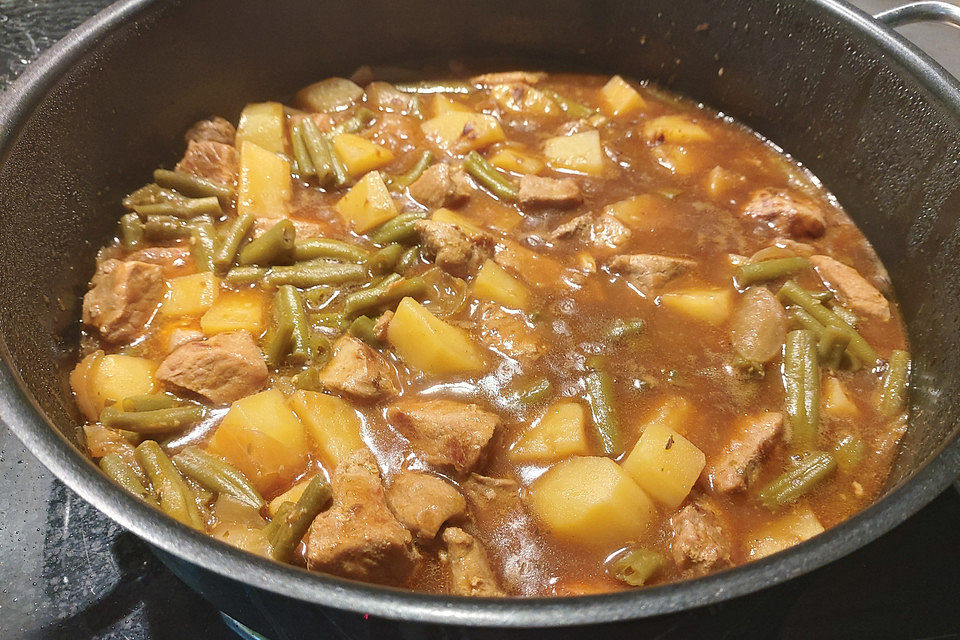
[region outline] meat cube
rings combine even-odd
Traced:
[[[170,278],[189,275],[195,271],[195,265],[190,248],[186,246],[171,246],[169,247],[147,247],[131,253],[124,259],[157,265],[162,268],[164,277]]]
[[[499,417],[495,414],[481,409],[476,405],[441,399],[403,400],[389,407],[386,414],[388,420],[410,443],[413,449],[425,463],[443,470],[451,469],[460,475],[469,472],[479,461],[499,422]]]
[[[155,375],[158,379],[194,392],[218,404],[227,404],[258,391],[266,384],[269,374],[261,352],[250,333],[245,331],[237,331],[218,334],[208,339],[200,341],[189,341],[175,349],[160,365]]]
[[[682,569],[692,564],[697,571],[706,571],[718,565],[728,563],[730,555],[730,544],[716,513],[709,507],[697,502],[685,506],[671,520],[673,535],[671,546],[673,558],[678,567]]]
[[[502,354],[523,363],[528,363],[538,359],[548,348],[530,325],[522,317],[506,311],[500,305],[489,302],[483,302],[478,309],[478,337],[485,344]]]
[[[552,241],[556,241],[573,239],[580,240],[589,238],[593,223],[593,218],[592,214],[583,214],[575,217],[568,221],[557,226],[547,237]]]
[[[455,207],[469,199],[473,189],[461,168],[451,168],[448,164],[439,163],[431,166],[415,181],[409,187],[409,194],[419,203],[431,210],[443,207]]]
[[[517,71],[507,71],[505,72],[496,72],[483,74],[470,78],[470,83],[486,86],[491,86],[499,84],[526,83],[531,85],[536,84],[545,78],[547,74],[543,72]]]
[[[206,337],[202,332],[194,329],[178,328],[171,331],[168,340],[167,352],[169,353],[190,342],[202,340]]]
[[[411,534],[400,523],[387,506],[382,479],[376,461],[370,451],[364,448],[353,453],[338,465],[331,480],[333,495],[333,505],[315,519],[308,532],[306,542],[306,557],[308,568],[358,580],[382,582],[395,582],[404,580],[415,568],[419,555],[413,547]]]
[[[176,166],[177,170],[197,176],[219,184],[232,185],[236,183],[239,167],[239,155],[235,147],[218,142],[210,141],[190,141],[184,156]]]
[[[779,439],[783,429],[783,415],[778,412],[768,412],[752,418],[739,425],[737,432],[714,462],[711,473],[711,482],[714,489],[724,493],[744,489],[755,480],[764,459]]]
[[[600,249],[614,249],[629,240],[631,233],[630,229],[612,215],[602,213],[598,215],[588,214],[578,216],[567,222],[558,226],[549,236],[552,241],[570,239],[575,239]]]
[[[390,113],[378,113],[376,119],[361,135],[379,145],[386,147],[397,156],[408,153],[416,148],[417,140],[421,139],[421,133],[416,119]]]
[[[394,311],[386,310],[377,319],[373,327],[373,333],[380,341],[387,341],[387,331],[390,323],[394,316]]]
[[[445,550],[441,552],[441,560],[449,571],[451,592],[454,595],[481,597],[501,597],[507,595],[500,587],[488,560],[486,552],[477,540],[463,529],[452,527],[445,530],[442,537],[445,544]]]
[[[443,524],[451,519],[464,517],[466,513],[466,501],[452,484],[435,475],[415,471],[403,470],[393,477],[386,494],[388,504],[401,523],[414,534],[425,539],[433,539]]]
[[[420,220],[415,224],[426,256],[447,272],[458,277],[466,277],[476,273],[482,263],[492,255],[495,244],[492,237],[486,234],[468,233],[456,225],[432,220]]]
[[[683,258],[652,254],[629,254],[615,257],[609,264],[610,270],[623,275],[635,287],[645,295],[651,295],[654,289],[660,288],[672,279],[684,273],[696,265],[695,261]]]
[[[831,290],[835,292],[840,302],[848,306],[856,313],[875,318],[882,321],[888,321],[891,316],[889,301],[868,281],[854,269],[828,256],[822,255],[814,255],[810,259],[821,278]]]
[[[84,296],[82,310],[83,322],[98,328],[103,338],[108,341],[127,341],[141,334],[151,320],[165,292],[162,267],[138,261],[124,261],[110,259],[101,263],[91,281],[92,287]]]
[[[742,211],[743,215],[762,221],[779,232],[788,234],[794,237],[806,237],[815,238],[824,234],[826,222],[824,214],[819,206],[808,198],[796,195],[787,190],[781,189],[765,188],[753,192],[749,200],[744,206]]]
[[[578,183],[570,178],[555,179],[530,175],[525,175],[520,180],[518,199],[522,208],[562,208],[575,206],[582,201],[582,195]]]
[[[344,335],[335,343],[331,358],[319,375],[320,382],[327,388],[360,399],[371,400],[398,394],[399,390],[396,373],[391,364],[376,351],[360,340],[350,335]]]
[[[219,116],[215,116],[211,118],[199,121],[190,128],[185,135],[185,141],[188,145],[191,141],[197,142],[208,141],[216,142],[227,145],[235,145],[236,128],[230,122]]]

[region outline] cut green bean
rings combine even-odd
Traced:
[[[339,240],[322,238],[311,238],[296,241],[293,253],[294,260],[299,261],[311,260],[320,258],[359,263],[363,262],[370,256],[370,251],[349,242]]]
[[[264,344],[264,355],[267,365],[272,368],[279,367],[292,348],[294,327],[290,322],[281,323],[276,321],[271,326],[267,333]]]
[[[311,358],[310,336],[310,328],[301,296],[295,287],[291,285],[281,285],[277,291],[274,303],[274,311],[276,315],[278,325],[289,324],[292,328],[292,340],[288,359],[294,364],[300,365],[306,362]]]
[[[314,520],[329,503],[332,497],[332,489],[329,483],[319,475],[313,477],[298,500],[289,510],[282,514],[278,513],[275,519],[279,521],[270,539],[273,547],[272,552],[272,557],[281,562],[288,562],[292,559],[296,548]]]
[[[352,315],[365,310],[376,307],[394,299],[390,294],[390,290],[397,283],[404,279],[397,274],[391,274],[375,286],[353,292],[347,295],[344,299],[343,311],[348,315]]]
[[[425,94],[442,93],[469,94],[476,89],[475,85],[468,82],[458,81],[417,81],[415,82],[398,83],[393,86],[400,91],[407,93]]]
[[[420,260],[420,245],[415,245],[405,251],[401,256],[394,268],[395,272],[402,274],[415,266]]]
[[[184,197],[179,200],[152,204],[136,205],[132,208],[141,216],[156,215],[169,215],[181,218],[193,218],[202,215],[220,216],[222,212],[219,199],[215,197],[195,198],[188,198]]]
[[[834,454],[840,469],[845,472],[849,472],[853,470],[858,466],[862,459],[865,451],[865,447],[864,443],[861,439],[851,435],[845,435],[837,444],[834,451]]]
[[[305,179],[316,173],[315,167],[310,157],[302,135],[302,129],[300,123],[291,124],[289,131],[294,154],[295,170],[300,177]]]
[[[408,171],[401,175],[392,177],[387,180],[387,185],[390,190],[395,191],[401,191],[409,186],[422,176],[433,160],[433,153],[428,150],[422,153],[414,164]]]
[[[205,531],[205,521],[194,498],[192,491],[158,443],[148,439],[136,447],[136,458],[146,472],[159,499],[160,507],[163,511],[180,522],[201,531]]]
[[[171,216],[152,215],[146,218],[144,225],[144,237],[150,240],[159,241],[167,241],[179,239],[191,236],[191,227],[178,218]]]
[[[588,370],[584,378],[586,393],[592,412],[595,431],[602,448],[604,454],[610,456],[619,456],[623,451],[622,440],[619,427],[619,419],[615,396],[613,380],[598,358],[590,358],[587,363]]]
[[[563,111],[574,118],[585,119],[590,117],[596,114],[596,110],[584,104],[565,97],[549,89],[540,89],[540,91],[557,103]]]
[[[134,467],[132,462],[127,460],[118,453],[114,452],[106,455],[99,460],[99,467],[104,473],[128,492],[145,501],[157,505],[154,497],[150,491],[143,485],[140,475]]]
[[[341,187],[346,185],[350,182],[350,178],[346,168],[338,154],[329,136],[323,136],[320,143],[325,147],[325,151],[330,160],[334,181],[334,186]]]
[[[792,503],[809,492],[820,482],[834,472],[837,466],[836,459],[828,452],[815,452],[809,454],[793,468],[788,470],[759,491],[759,497],[762,503],[770,509],[774,510]]]
[[[321,285],[309,288],[302,292],[302,296],[305,304],[308,308],[317,309],[327,304],[339,291],[337,288],[324,285]]]
[[[252,228],[255,220],[253,216],[248,214],[244,214],[237,217],[227,230],[213,260],[215,267],[219,270],[224,271],[228,269],[233,265],[238,252],[243,241]]]
[[[235,267],[231,269],[225,274],[224,279],[227,283],[234,285],[248,285],[255,284],[263,280],[268,271],[268,268],[245,266],[240,267]]]
[[[362,315],[354,319],[346,332],[372,346],[378,346],[381,342],[374,329],[376,321],[368,316]]]
[[[387,245],[370,255],[365,264],[375,273],[382,273],[390,271],[394,269],[405,249],[403,245],[397,243]]]
[[[370,231],[367,235],[370,240],[379,245],[402,242],[406,242],[416,237],[415,222],[425,218],[427,214],[424,212],[409,212],[398,215]]]
[[[159,409],[139,411],[122,411],[115,406],[108,407],[103,410],[100,417],[101,424],[106,427],[131,431],[144,435],[155,435],[177,430],[182,430],[197,423],[203,419],[205,414],[203,408],[197,405],[186,405]]]
[[[815,336],[811,331],[802,329],[788,332],[784,348],[783,383],[785,394],[785,411],[790,427],[791,441],[795,448],[806,450],[815,445],[819,424],[819,396],[820,378],[818,354]]]
[[[172,408],[183,404],[177,397],[166,393],[157,393],[155,394],[143,394],[125,397],[118,403],[121,409],[126,412],[149,411]]]
[[[317,313],[315,314],[310,314],[309,319],[311,326],[318,329],[333,329],[341,332],[347,325],[347,318],[345,314],[341,313]]]
[[[258,491],[244,474],[221,458],[210,454],[196,447],[186,447],[171,459],[179,470],[183,474],[209,490],[222,494],[227,494],[256,509],[262,508],[266,503]]]
[[[548,398],[553,393],[553,386],[549,379],[545,377],[537,377],[530,381],[515,392],[513,400],[521,405],[528,406],[540,403]]]
[[[909,381],[910,363],[910,357],[908,352],[898,349],[892,351],[889,360],[888,369],[883,381],[879,410],[882,415],[889,417],[894,416],[902,411],[906,402]]]
[[[776,296],[782,301],[797,305],[824,326],[832,325],[849,331],[851,338],[848,350],[851,354],[860,360],[873,366],[877,360],[876,352],[857,331],[836,314],[814,298],[794,281],[790,280],[783,284]]]
[[[153,172],[154,181],[160,186],[172,189],[185,196],[195,198],[217,197],[223,205],[229,204],[235,194],[235,190],[231,187],[217,183],[180,171],[173,171],[158,169]]]
[[[829,302],[825,302],[825,306],[832,311],[848,325],[855,328],[859,320],[855,313],[837,302],[836,300],[830,300]]]
[[[293,501],[284,501],[277,509],[276,513],[271,520],[261,531],[268,541],[271,541],[279,528],[279,527],[295,504]]]
[[[140,205],[174,201],[183,197],[182,195],[173,190],[164,188],[154,183],[150,183],[140,188],[129,194],[122,199],[122,203],[124,207],[131,210],[136,206]]]
[[[755,283],[768,281],[788,276],[809,267],[809,261],[802,257],[791,257],[766,260],[741,266],[735,271],[734,278],[739,287],[744,288]]]
[[[296,236],[296,230],[292,221],[288,219],[281,219],[262,234],[243,247],[239,252],[238,265],[250,265],[267,266],[279,264],[288,264],[293,261]]]
[[[264,278],[264,282],[269,286],[277,286],[288,284],[303,289],[321,285],[332,285],[343,284],[361,281],[369,278],[369,270],[365,265],[322,262],[305,262],[294,265],[271,268]]]
[[[190,223],[190,231],[193,242],[191,252],[200,271],[210,272],[214,270],[214,259],[217,241],[216,231],[211,220],[205,217],[199,217]]]
[[[304,143],[311,161],[314,167],[314,173],[317,177],[320,185],[328,185],[334,177],[332,161],[322,135],[312,120],[306,118],[301,121],[301,131]]]
[[[628,320],[620,319],[615,320],[611,325],[607,333],[607,338],[611,340],[616,341],[632,338],[643,333],[646,328],[646,324],[644,320],[637,318]]]
[[[120,217],[120,238],[121,244],[126,251],[133,251],[138,249],[142,246],[144,235],[144,226],[138,215],[134,213],[128,213]]]
[[[665,561],[663,555],[655,551],[643,548],[632,548],[615,556],[609,565],[609,571],[617,579],[629,585],[637,587],[642,586],[659,571]]]
[[[501,199],[511,201],[518,197],[519,190],[517,186],[504,175],[499,172],[476,151],[471,151],[465,158],[463,162],[463,169],[472,176],[492,193]]]
[[[312,391],[321,391],[325,388],[320,380],[318,367],[308,367],[293,377],[294,386],[298,389]]]
[[[376,113],[365,107],[359,107],[355,114],[332,129],[332,133],[356,133],[360,131],[371,121],[376,118]]]
[[[851,338],[850,333],[843,329],[831,325],[824,328],[819,337],[819,344],[818,348],[819,358],[823,366],[832,369],[838,369],[841,365],[844,353],[849,345]]]

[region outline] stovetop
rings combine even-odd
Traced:
[[[138,538],[120,528],[52,477],[5,428],[0,428],[0,640],[182,640],[186,639],[233,640],[237,637],[217,611],[170,573]],[[960,638],[960,494],[950,489],[898,528],[842,560],[783,585],[669,620],[636,624],[636,635],[674,640],[690,638],[841,638],[852,639],[907,638],[921,640]],[[16,77],[24,67],[69,30],[108,4],[108,0],[0,0],[0,90]],[[942,26],[911,26],[903,31],[954,73],[960,76],[960,34]],[[872,13],[896,4],[888,0],[857,0],[853,3]],[[340,637],[335,631],[317,629],[317,637]]]

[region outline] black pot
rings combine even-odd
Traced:
[[[847,5],[829,0],[787,0],[758,2],[597,0],[346,2],[208,0],[203,2],[126,0],[88,21],[33,64],[0,100],[0,336],[4,366],[0,368],[0,416],[36,456],[73,490],[150,543],[177,574],[221,609],[276,638],[307,638],[331,621],[341,631],[376,635],[376,619],[395,619],[421,631],[504,635],[490,627],[576,626],[635,619],[713,603],[775,584],[830,562],[891,529],[943,490],[960,470],[960,261],[960,84],[885,26]],[[432,68],[458,59],[474,69],[516,66],[622,74],[659,83],[722,110],[760,131],[809,167],[838,198],[873,243],[898,290],[914,356],[911,426],[882,498],[859,515],[802,545],[748,565],[695,580],[629,593],[561,599],[478,600],[418,594],[337,579],[258,559],[192,531],[126,495],[103,476],[75,445],[79,418],[65,381],[77,340],[80,298],[92,273],[96,249],[114,233],[121,195],[141,184],[160,160],[172,163],[182,148],[181,134],[193,121],[213,113],[235,118],[246,101],[282,98],[313,79],[351,73],[359,64]],[[923,2],[926,7],[886,17],[897,22],[949,5]]]

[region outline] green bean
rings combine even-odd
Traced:
[[[736,269],[734,276],[737,286],[743,288],[755,283],[768,281],[787,276],[809,267],[809,261],[802,257],[791,257],[766,260],[741,266]]]
[[[201,531],[205,531],[205,522],[194,499],[192,491],[158,443],[148,439],[136,447],[136,458],[146,472],[159,499],[160,507],[163,511],[180,522]]]
[[[151,204],[174,201],[184,197],[175,191],[161,187],[153,182],[140,188],[129,194],[122,199],[122,203],[124,207],[131,210],[138,205]]]
[[[203,419],[205,414],[202,407],[195,405],[186,405],[160,409],[137,411],[122,411],[115,406],[108,407],[103,410],[100,417],[101,424],[106,427],[131,431],[144,435],[152,435],[165,433],[176,430],[181,430],[198,422]]]
[[[838,465],[842,471],[847,472],[851,471],[859,464],[863,457],[865,449],[865,446],[862,440],[852,435],[845,435],[837,444],[834,449],[834,454],[836,458]]]
[[[813,452],[800,461],[794,468],[788,470],[759,491],[759,497],[762,503],[771,510],[788,505],[810,491],[821,481],[834,472],[837,466],[836,459],[828,452]]]
[[[415,245],[404,251],[394,268],[395,272],[403,274],[418,263],[420,259],[420,253],[421,249],[420,245]]]
[[[464,159],[463,164],[464,169],[491,192],[501,199],[511,201],[517,198],[519,190],[507,177],[499,172],[475,151],[471,151]]]
[[[253,225],[255,220],[253,216],[248,214],[244,214],[237,217],[226,231],[223,240],[214,256],[213,263],[218,270],[224,271],[233,265],[241,244],[246,237]]]
[[[296,236],[296,230],[292,221],[286,218],[280,220],[261,235],[250,242],[239,251],[238,265],[249,265],[268,266],[276,264],[290,264],[293,260],[294,248]]]
[[[433,153],[428,150],[422,152],[418,159],[408,171],[401,175],[392,177],[387,180],[387,185],[390,190],[395,191],[401,191],[409,186],[422,176],[433,160]]]
[[[334,285],[360,281],[369,278],[369,271],[365,265],[318,262],[305,262],[290,266],[273,267],[266,275],[263,281],[270,286],[278,286],[286,284],[290,284],[299,288],[308,288],[320,285]]]
[[[178,218],[171,216],[152,215],[147,218],[144,223],[144,237],[151,240],[160,241],[168,241],[187,237],[191,234],[191,230],[188,225]]]
[[[398,83],[393,86],[401,92],[410,93],[423,94],[444,93],[467,94],[472,92],[477,88],[473,84],[461,81],[416,81],[418,82]]]
[[[313,477],[295,504],[289,510],[282,514],[278,513],[275,519],[278,523],[271,536],[272,550],[272,558],[282,562],[289,562],[293,555],[297,546],[314,520],[328,504],[332,497],[332,490],[330,484],[319,475]]]
[[[278,508],[271,521],[267,523],[262,532],[268,541],[272,541],[281,524],[294,506],[296,502],[285,500]]]
[[[662,554],[645,548],[633,548],[617,555],[610,563],[609,568],[614,577],[629,585],[638,587],[643,585],[660,570],[665,560]]]
[[[341,123],[333,128],[333,133],[356,133],[363,129],[371,120],[375,119],[376,115],[372,110],[360,106],[357,110],[355,115],[345,120]]]
[[[415,225],[416,221],[424,218],[428,215],[424,212],[409,212],[398,215],[367,233],[367,237],[373,242],[377,244],[386,244],[400,242],[405,242],[413,238],[416,234]]]
[[[211,215],[218,216],[222,214],[220,202],[216,197],[194,198],[184,198],[174,201],[140,205],[136,205],[132,208],[141,216],[156,215],[170,215],[181,218],[192,218],[202,215]]]
[[[227,283],[234,285],[248,285],[255,284],[263,280],[268,271],[268,268],[246,266],[236,267],[231,269],[225,274],[224,279]]]
[[[216,231],[211,220],[205,217],[200,217],[190,222],[190,230],[193,242],[191,252],[200,271],[210,272],[214,270],[214,256],[216,252]]]
[[[295,123],[290,125],[290,136],[293,149],[296,172],[300,177],[305,179],[317,172],[307,150],[302,134],[302,130],[299,123]]]
[[[118,403],[121,409],[126,412],[148,411],[172,408],[180,405],[181,401],[175,396],[165,393],[157,393],[155,394],[142,394],[131,396],[124,398]]]
[[[311,350],[309,342],[310,334],[310,329],[301,296],[295,287],[291,285],[281,285],[277,291],[274,303],[274,311],[276,315],[278,325],[289,324],[292,328],[292,341],[289,358],[294,364],[302,364],[311,358]]]
[[[587,363],[588,370],[584,378],[587,397],[591,407],[596,434],[600,443],[604,454],[610,456],[616,456],[623,452],[623,447],[619,427],[619,418],[616,404],[613,381],[598,358],[590,358]]]
[[[235,194],[235,190],[231,187],[217,183],[180,171],[173,171],[158,169],[153,172],[154,181],[160,186],[172,189],[185,196],[195,198],[217,197],[222,204],[229,204]]]
[[[319,376],[319,368],[315,367],[308,367],[293,377],[293,381],[295,388],[303,390],[314,391],[320,391],[324,388]]]
[[[791,280],[784,283],[777,295],[780,300],[799,306],[822,325],[832,325],[849,331],[851,338],[847,351],[859,359],[872,365],[876,363],[877,357],[873,349],[854,328],[844,322],[842,318],[815,299],[795,282]]]
[[[144,487],[139,475],[132,462],[127,460],[118,453],[114,452],[106,455],[99,460],[99,467],[104,473],[128,492],[149,503],[157,504],[151,491]]]
[[[785,393],[785,411],[789,423],[792,443],[799,449],[807,449],[815,444],[819,422],[819,363],[815,337],[813,333],[804,329],[788,332],[784,349],[783,382]]]
[[[303,299],[306,306],[315,309],[322,307],[327,303],[338,293],[338,289],[330,286],[322,285],[309,288],[302,292]]]
[[[280,366],[286,356],[290,351],[292,345],[294,328],[292,324],[288,322],[283,323],[275,322],[270,327],[265,338],[264,347],[264,355],[267,365],[272,368]]]
[[[265,501],[258,491],[243,473],[219,457],[210,454],[196,447],[186,447],[171,459],[181,473],[210,490],[222,494],[227,494],[256,509],[260,509],[265,505]]]
[[[133,251],[140,248],[142,244],[144,235],[144,226],[138,215],[134,213],[128,213],[120,217],[120,240],[124,249],[128,251]]]
[[[851,327],[855,327],[859,319],[854,312],[841,305],[837,301],[833,300],[826,304],[825,306],[832,311],[846,323]]]
[[[366,261],[366,266],[371,269],[374,273],[381,273],[393,270],[405,250],[403,245],[395,243],[386,246],[373,253]]]
[[[820,360],[823,366],[833,369],[839,368],[841,364],[844,353],[849,345],[851,338],[849,332],[843,329],[831,325],[824,328],[819,337],[819,344],[818,351]]]
[[[315,170],[314,172],[321,185],[326,185],[334,178],[332,161],[322,135],[312,120],[306,118],[301,121],[301,131],[308,154]]]
[[[883,382],[880,402],[878,408],[881,414],[891,417],[901,412],[905,406],[909,381],[910,363],[910,356],[908,352],[898,349],[892,351],[889,360],[888,369]]]
[[[553,389],[552,384],[548,378],[544,377],[539,377],[534,379],[524,386],[516,391],[513,400],[519,404],[527,406],[537,404],[548,398],[552,393]]]
[[[825,303],[835,298],[834,294],[831,290],[813,291],[805,290],[809,296],[818,301],[822,303]]]
[[[584,104],[565,97],[549,89],[541,89],[539,90],[557,103],[564,112],[575,118],[586,119],[596,114],[596,110]]]
[[[381,342],[374,330],[376,321],[368,316],[362,315],[354,319],[348,328],[347,333],[356,337],[368,344],[372,346],[378,346]]]
[[[394,299],[390,294],[391,288],[397,283],[404,279],[397,274],[391,274],[375,286],[370,287],[353,292],[347,295],[344,299],[343,312],[349,316],[361,311],[378,306]]]
[[[318,313],[309,315],[310,324],[314,328],[321,329],[325,328],[332,329],[339,331],[343,330],[347,322],[346,314],[340,313]]]
[[[641,334],[645,331],[646,327],[645,321],[639,318],[626,320],[617,318],[611,325],[607,333],[607,338],[614,341],[618,341],[631,338]]]
[[[338,154],[329,136],[322,136],[321,143],[325,148],[326,153],[330,159],[334,180],[334,186],[341,187],[346,185],[350,182],[350,178],[346,168]]]
[[[322,238],[311,238],[296,241],[293,253],[294,261],[300,261],[311,260],[321,258],[358,263],[364,262],[370,254],[370,251],[349,242],[339,240]]]

